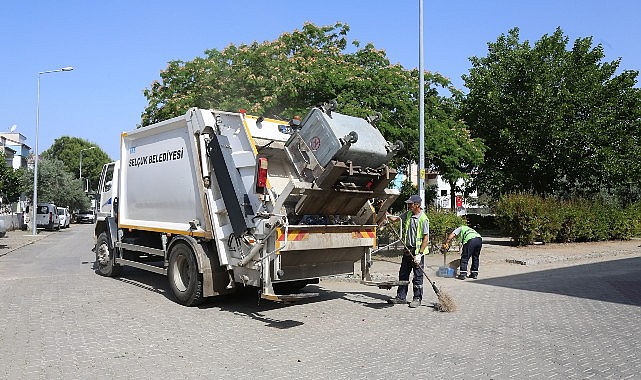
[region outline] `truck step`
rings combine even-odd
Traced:
[[[371,286],[376,286],[380,289],[388,289],[388,290],[395,286],[405,285],[409,285],[409,281],[392,280],[388,281],[382,281],[378,282],[374,281],[368,281],[362,280],[364,281],[359,282],[364,285]]]
[[[261,298],[266,299],[271,301],[288,303],[300,301],[311,298],[318,297],[320,293],[310,292],[305,293],[291,294],[284,295],[268,294],[261,293]]]

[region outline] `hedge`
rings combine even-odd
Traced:
[[[546,243],[553,242],[579,242],[613,240],[628,240],[635,236],[639,236],[641,231],[641,204],[637,204],[624,208],[598,200],[587,200],[583,199],[568,201],[562,201],[551,198],[544,198],[529,194],[518,193],[506,195],[500,198],[495,207],[496,219],[501,231],[519,245],[525,245],[532,244],[537,241]]]

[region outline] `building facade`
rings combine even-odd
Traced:
[[[9,133],[0,133],[0,149],[4,151],[7,164],[15,169],[28,166],[28,159],[30,155],[31,149],[26,143],[27,138],[18,132],[11,132]]]

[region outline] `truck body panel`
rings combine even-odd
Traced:
[[[191,231],[189,221],[193,220],[204,221],[204,212],[207,208],[200,191],[203,185],[199,181],[202,177],[199,173],[199,159],[196,153],[197,147],[193,140],[193,132],[183,116],[160,124],[152,128],[142,128],[123,134],[121,140],[121,179],[118,190],[119,204],[128,206],[119,208],[119,225],[129,228],[190,232],[203,236],[204,229],[200,227]]]

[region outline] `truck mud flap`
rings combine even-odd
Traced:
[[[376,286],[380,289],[386,289],[388,290],[395,286],[408,285],[410,281],[402,281],[398,280],[384,281],[379,282],[373,281],[368,281],[362,280],[364,281],[359,282],[364,285],[371,286]]]

